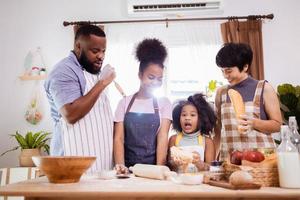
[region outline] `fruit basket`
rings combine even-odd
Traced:
[[[254,180],[254,183],[259,184],[262,186],[267,187],[278,187],[279,185],[279,179],[277,163],[277,158],[276,153],[272,153],[272,154],[267,155],[263,161],[259,162],[253,162],[245,160],[241,160],[241,165],[236,165],[231,163],[229,159],[227,160],[223,163],[223,167],[225,172],[225,176],[228,178],[233,172],[240,170],[245,170],[249,172],[252,176]]]

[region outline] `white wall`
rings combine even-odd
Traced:
[[[43,99],[45,107],[45,118],[39,125],[35,126],[28,124],[23,117],[34,86],[42,87],[42,82],[21,81],[17,78],[23,71],[24,59],[29,50],[36,48],[38,46],[42,47],[44,59],[49,70],[58,61],[67,55],[72,48],[72,39],[73,35],[71,26],[65,27],[61,26],[63,21],[79,21],[88,20],[92,21],[107,20],[120,20],[126,18],[126,0],[71,0],[28,0],[24,1],[20,0],[0,0],[0,63],[1,77],[0,81],[1,97],[0,110],[1,115],[0,122],[0,153],[16,145],[13,139],[9,138],[8,134],[14,133],[17,130],[24,132],[30,130],[36,131],[41,130],[52,131],[52,123],[49,114],[46,99]],[[225,0],[224,16],[237,16],[255,14],[265,14],[274,13],[275,17],[273,21],[266,21],[263,26],[265,66],[265,75],[272,85],[276,86],[281,83],[287,82],[295,84],[300,84],[296,76],[300,71],[298,66],[300,59],[298,55],[300,43],[300,30],[299,26],[300,22],[300,1],[294,0],[266,0],[262,1],[258,0]],[[17,157],[19,152],[12,152],[0,158],[0,167],[9,166],[16,166],[18,163]]]
[[[300,84],[299,77],[298,75],[300,71],[299,65],[300,57],[298,53],[300,49],[300,40],[299,36],[300,30],[299,23],[300,25],[300,1],[294,0],[266,0],[262,1],[258,0],[225,0],[225,10],[224,15],[228,16],[260,14],[266,14],[273,13],[275,16],[273,20],[267,21],[263,24],[263,38],[265,73],[265,77],[274,87],[284,82],[288,82],[294,84]]]

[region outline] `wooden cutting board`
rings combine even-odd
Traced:
[[[260,189],[261,187],[261,185],[253,183],[254,184],[244,184],[236,186],[233,185],[228,182],[222,181],[216,181],[210,180],[206,183],[213,186],[215,186],[220,187],[228,189],[237,190],[256,189]]]

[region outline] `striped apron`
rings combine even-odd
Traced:
[[[67,156],[95,156],[97,157],[96,161],[88,171],[88,173],[93,173],[98,171],[111,169],[113,165],[112,155],[113,147],[113,118],[109,100],[106,93],[106,89],[100,94],[98,99],[90,111],[81,119],[74,124],[69,124],[62,118],[63,133],[63,137],[64,155]],[[86,81],[86,85],[84,95],[87,94],[98,81],[98,75],[91,74],[83,70]]]
[[[226,160],[231,152],[234,150],[239,150],[259,148],[275,148],[274,142],[271,136],[260,132],[256,130],[251,130],[245,135],[240,134],[237,129],[238,127],[238,122],[235,115],[234,109],[232,104],[226,102],[228,88],[221,91],[221,119],[222,123],[221,138],[221,143],[220,160]],[[246,115],[255,118],[260,118],[260,103],[262,92],[264,85],[264,79],[258,82],[256,89],[254,97],[252,101],[245,102]]]

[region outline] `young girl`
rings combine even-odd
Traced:
[[[172,110],[170,101],[165,97],[159,98],[153,97],[153,90],[161,86],[163,77],[164,61],[167,55],[166,47],[157,39],[146,39],[139,43],[136,49],[136,56],[140,63],[138,76],[140,80],[140,89],[134,94],[123,98],[119,103],[115,113],[114,140],[114,153],[115,167],[118,173],[126,173],[129,166],[132,166],[137,163],[148,164],[157,164],[162,165],[166,164],[168,145],[168,133],[172,118]]]
[[[215,152],[213,141],[210,137],[210,133],[215,125],[216,119],[214,112],[212,108],[207,102],[202,94],[194,94],[193,96],[189,96],[187,100],[181,101],[174,107],[173,112],[173,120],[172,124],[175,131],[176,129],[177,134],[170,137],[169,144],[169,164],[172,170],[180,172],[195,172],[205,170],[207,170],[209,165],[204,163],[209,163],[214,160]],[[190,154],[192,158],[189,163],[185,160],[177,156],[175,153],[181,150],[187,155]],[[174,146],[178,147],[180,148],[174,148]]]

